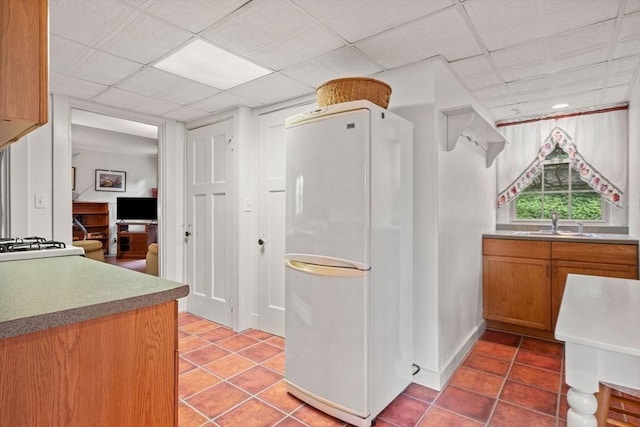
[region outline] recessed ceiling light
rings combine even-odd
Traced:
[[[201,40],[196,40],[173,54],[152,66],[223,90],[225,90],[273,72]]]
[[[560,104],[556,104],[551,107],[553,109],[560,109],[565,108],[569,106],[569,104],[565,103],[558,103]]]

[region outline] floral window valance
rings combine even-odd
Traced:
[[[597,192],[608,202],[617,207],[622,207],[622,192],[612,183],[583,158],[577,150],[570,136],[562,128],[554,127],[540,148],[536,157],[516,179],[504,190],[498,194],[498,207],[503,206],[513,201],[542,171],[542,164],[547,156],[558,147],[568,155],[572,167],[579,171],[581,179]]]

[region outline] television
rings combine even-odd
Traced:
[[[117,197],[116,216],[117,220],[124,221],[157,221],[157,198],[151,197]]]

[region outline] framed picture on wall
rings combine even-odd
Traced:
[[[122,171],[105,170],[97,169],[95,171],[95,190],[99,191],[122,192],[126,192],[126,172]]]

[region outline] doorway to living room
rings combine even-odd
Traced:
[[[93,112],[77,108],[71,108],[72,192],[73,239],[75,245],[83,245],[87,254],[95,253],[109,263],[139,271],[146,271],[158,275],[156,248],[155,264],[146,261],[151,244],[157,243],[158,217],[158,126]]]

